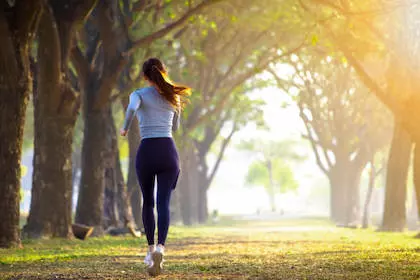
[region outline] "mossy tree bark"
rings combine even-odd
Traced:
[[[0,187],[0,211],[2,218],[0,224],[0,247],[11,247],[20,245],[20,235],[19,224],[20,212],[19,208],[20,194],[20,182],[21,172],[20,163],[22,150],[25,115],[29,94],[31,90],[31,84],[29,60],[29,52],[33,36],[36,31],[42,10],[42,1],[17,1],[12,4],[8,1],[0,1],[0,36],[2,40],[0,55],[0,164],[0,176],[1,180]]]

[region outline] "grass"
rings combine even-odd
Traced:
[[[156,279],[341,279],[420,279],[420,239],[413,239],[415,232],[397,233],[378,233],[371,230],[353,230],[332,227],[327,221],[314,219],[303,220],[255,221],[222,221],[219,225],[195,227],[171,227],[169,236],[164,274]],[[92,238],[85,241],[75,240],[25,240],[21,249],[0,249],[0,279],[148,279],[142,261],[146,245],[144,237],[138,239],[131,237],[108,237]]]

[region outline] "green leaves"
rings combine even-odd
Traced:
[[[245,181],[248,186],[262,186],[268,190],[272,187],[276,193],[283,193],[288,191],[292,191],[297,189],[298,185],[297,181],[295,180],[293,172],[290,166],[286,162],[279,158],[277,158],[270,162],[266,162],[261,160],[255,161],[251,164],[248,170]]]
[[[251,164],[248,169],[245,181],[246,185],[254,187],[255,186],[262,186],[270,193],[273,191],[277,193],[281,193],[298,189],[298,184],[293,173],[291,166],[291,162],[299,162],[306,158],[295,152],[297,143],[293,141],[264,141],[255,139],[248,141],[242,141],[238,146],[239,149],[250,152],[254,155],[255,160]]]
[[[316,46],[319,40],[318,36],[317,34],[313,34],[311,37],[311,42],[312,46]]]

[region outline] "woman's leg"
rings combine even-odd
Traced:
[[[172,190],[174,189],[178,179],[179,171],[178,166],[174,166],[174,170],[169,170],[158,174],[157,177],[158,188],[157,189],[157,200],[158,222],[158,244],[164,245],[167,237],[170,221],[170,199]]]
[[[154,210],[154,175],[145,175],[139,174],[139,182],[143,196],[142,218],[145,231],[149,246],[154,244],[155,223]]]
[[[144,146],[145,144],[141,143],[136,157],[136,171],[138,179],[139,184],[142,192],[143,197],[142,218],[145,231],[149,246],[154,244],[155,221],[154,212],[154,191],[155,175],[153,171],[147,161],[148,159],[148,147]]]

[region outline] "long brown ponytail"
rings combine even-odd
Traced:
[[[161,95],[176,109],[181,108],[181,110],[188,101],[187,97],[191,94],[191,90],[188,86],[180,85],[176,84],[170,80],[166,70],[163,64],[159,59],[155,58],[151,58],[144,62],[142,70],[147,79],[154,83],[158,88]]]

